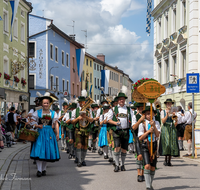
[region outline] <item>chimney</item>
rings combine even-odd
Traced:
[[[119,69],[117,68],[119,67],[115,66],[116,69]]]
[[[105,55],[101,53],[100,52],[97,56],[98,59],[104,62],[105,62]]]
[[[75,41],[75,37],[76,35],[74,33],[73,35],[69,35],[70,38]]]

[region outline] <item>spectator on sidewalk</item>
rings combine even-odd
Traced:
[[[8,115],[8,122],[9,126],[8,127],[8,131],[11,132],[13,138],[14,140],[14,134],[17,123],[17,119],[15,115],[14,116],[15,110],[15,109],[13,106],[10,110],[10,113]]]
[[[185,138],[185,140],[187,140],[188,149],[188,153],[182,157],[187,157],[192,155],[191,153],[192,137],[192,118],[193,106],[191,101],[189,104],[188,102],[188,108],[189,112],[188,110],[183,117],[183,123],[187,124],[186,125],[184,134]],[[194,112],[194,125],[196,122],[197,113],[195,112]]]
[[[11,108],[10,108],[6,115],[5,119],[5,123],[7,127],[9,125],[8,120],[8,115],[10,112]]]
[[[3,138],[2,135],[3,133],[1,123],[1,116],[0,119],[0,149],[2,149],[4,148]],[[1,150],[0,151],[1,153]]]

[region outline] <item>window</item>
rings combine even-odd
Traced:
[[[186,25],[186,1],[184,0],[182,0],[182,26]]]
[[[74,90],[74,82],[72,85],[72,95],[74,96],[75,95]]]
[[[8,22],[9,18],[8,17],[8,11],[4,10],[3,13],[3,31],[7,33],[9,32],[9,28],[8,25],[9,27]]]
[[[161,20],[159,20],[158,23],[158,43],[161,43],[162,40],[161,35]]]
[[[173,19],[172,26],[173,32],[172,30],[173,33],[176,32],[176,9],[174,9],[173,12]]]
[[[53,59],[53,44],[50,44],[50,59],[54,60]]]
[[[181,70],[182,76],[182,78],[186,77],[186,51],[187,50],[181,52],[181,62],[182,66],[181,64],[182,68],[182,72]]]
[[[59,80],[57,76],[56,79],[56,91],[59,91]]]
[[[69,91],[69,81],[67,81],[67,84],[66,89],[68,93]]]
[[[112,78],[112,74],[110,70],[110,79],[112,79],[111,76]]]
[[[159,62],[158,65],[158,82],[162,83],[161,72],[162,74],[161,63],[162,62]]]
[[[86,64],[88,67],[88,59],[86,59]]]
[[[100,67],[100,72],[101,70],[101,65]]]
[[[21,22],[21,41],[24,42],[25,42],[25,24]]]
[[[82,81],[84,81],[84,71],[82,71]]]
[[[25,13],[21,8],[21,15],[24,19],[25,16]]]
[[[55,47],[55,61],[58,62],[58,47]]]
[[[92,61],[90,61],[90,67],[92,67]]]
[[[95,80],[95,88],[97,86],[96,81],[96,77]]]
[[[165,27],[164,31],[165,35],[165,38],[168,38],[168,16],[169,15],[165,16]]]
[[[120,83],[122,83],[122,76],[120,76]]]
[[[73,68],[72,66],[73,69],[73,72],[75,72],[75,68],[74,59],[75,59],[74,56],[72,61],[74,62],[72,62],[73,66],[72,64]]]
[[[64,93],[65,90],[65,80],[63,78],[62,83],[62,87]]]
[[[35,83],[34,85],[35,81],[34,83],[35,79],[35,75],[29,75],[29,89],[34,89],[35,87]]]
[[[97,100],[99,100],[99,95],[97,95]]]
[[[79,85],[77,85],[77,96],[79,96]]]
[[[114,73],[112,71],[112,81],[114,78]]]
[[[100,80],[100,88],[101,86],[101,78]]]
[[[94,63],[94,70],[96,70],[96,63]]]
[[[97,71],[99,71],[99,65],[97,65]]]
[[[169,81],[169,63],[168,59],[165,60],[166,70],[166,81],[164,82],[168,83]]]
[[[18,20],[16,18],[13,25],[13,36],[16,38],[18,38]]]
[[[64,51],[62,51],[62,64],[64,67]]]
[[[50,80],[51,90],[53,90],[54,84],[53,76],[51,74]]]
[[[98,89],[100,87],[99,80],[98,78],[97,81]]]
[[[92,83],[92,73],[90,73],[90,83]]]
[[[176,56],[173,56],[172,58],[174,70],[174,75],[175,75],[174,79],[175,81],[175,77],[177,76],[177,65]]]
[[[94,99],[96,102],[96,95],[94,95]]]
[[[35,55],[35,42],[29,42],[29,57],[33,58],[37,57]]]
[[[69,54],[66,54],[66,66],[69,67]]]
[[[9,63],[8,58],[4,58],[4,72],[7,74],[9,74]]]

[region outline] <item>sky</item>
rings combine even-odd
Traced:
[[[144,77],[153,77],[153,30],[151,30],[151,35],[147,37],[146,30],[146,4],[147,0],[63,0],[31,0],[33,8],[32,14],[52,19],[54,24],[68,35],[73,34],[73,21],[75,21],[74,33],[76,34],[76,41],[83,44],[86,44],[85,32],[81,30],[87,30],[87,52],[95,57],[100,53],[105,54],[105,62],[113,66],[118,66],[118,68],[124,71],[134,81],[135,81]],[[153,29],[153,24],[151,28]]]

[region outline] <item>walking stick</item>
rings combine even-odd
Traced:
[[[153,136],[151,132],[151,156],[153,156],[153,140],[152,136]],[[150,105],[150,110],[151,120],[151,122],[153,118],[152,107],[152,102]],[[152,127],[152,126],[151,125],[151,127]]]

